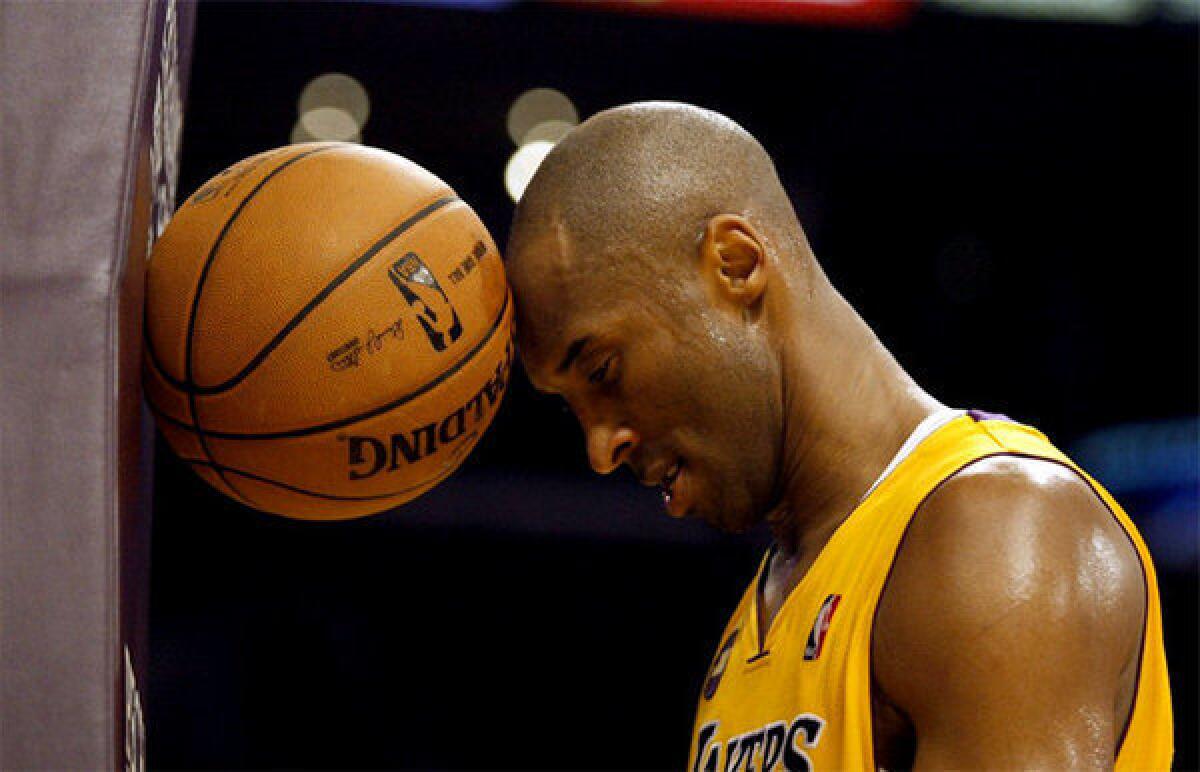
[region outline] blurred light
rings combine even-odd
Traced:
[[[560,120],[551,120],[536,125],[526,133],[523,144],[527,144],[531,142],[545,141],[556,143],[564,137],[576,124]]]
[[[1200,418],[1189,418],[1117,425],[1096,430],[1073,444],[1070,455],[1113,494],[1136,522],[1160,569],[1195,571],[1200,552]]]
[[[308,83],[303,90],[298,101],[298,114],[302,116],[319,108],[337,108],[351,116],[358,130],[364,126],[369,115],[370,107],[369,97],[364,87],[353,77],[340,73],[326,73],[315,78]]]
[[[1149,16],[1153,10],[1153,0],[937,0],[938,4],[952,7],[961,12],[1004,15],[1019,17],[1074,21],[1089,21],[1119,23],[1132,23],[1141,21]]]
[[[914,0],[557,0],[561,2],[588,8],[639,13],[648,13],[740,19],[753,19],[776,22],[792,22],[882,27],[894,26],[905,21],[911,16],[917,5]]]
[[[535,88],[522,93],[513,103],[508,112],[507,121],[508,132],[514,143],[520,146],[533,141],[543,141],[529,136],[533,130],[546,123],[564,123],[571,127],[579,122],[578,112],[568,97],[560,91],[548,88]]]
[[[1200,20],[1200,0],[1162,0],[1163,16],[1173,22],[1193,23]]]
[[[1117,425],[1097,430],[1081,438],[1071,447],[1071,455],[1115,495],[1181,488],[1194,491],[1200,486],[1200,418],[1182,419]]]
[[[1150,548],[1154,561],[1159,568],[1195,572],[1200,552],[1200,520],[1197,513],[1200,502],[1194,494],[1190,496],[1185,492],[1180,492],[1146,511],[1136,507],[1130,514],[1136,519],[1138,528]]]
[[[554,146],[555,142],[545,141],[534,141],[519,147],[514,153],[507,164],[504,174],[505,186],[510,196],[514,202],[519,201],[531,179],[546,156]]]
[[[423,6],[441,9],[496,10],[503,9],[515,4],[516,0],[381,0],[398,5]]]
[[[311,135],[304,127],[303,123],[298,119],[292,129],[289,141],[293,144],[317,141],[317,138]]]
[[[361,140],[359,126],[350,114],[338,108],[322,107],[305,112],[298,121],[292,132],[292,141],[334,140],[356,142]]]

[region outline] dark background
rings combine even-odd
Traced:
[[[1010,20],[923,9],[893,30],[619,15],[592,8],[524,6],[487,11],[385,5],[204,4],[199,7],[191,90],[187,105],[180,199],[233,160],[288,141],[302,86],[323,71],[347,72],[365,84],[373,102],[363,141],[408,156],[453,184],[504,244],[512,208],[501,175],[513,147],[505,129],[506,109],[528,87],[551,86],[569,94],[583,115],[638,99],[682,99],[722,111],[756,134],[772,154],[830,277],[919,381],[946,404],[997,410],[1038,426],[1110,486],[1145,532],[1158,563],[1176,708],[1178,767],[1196,768],[1197,50],[1195,26],[1153,18],[1133,26]],[[149,760],[152,767],[679,768],[685,763],[694,701],[718,635],[757,563],[766,535],[726,536],[664,518],[655,495],[623,473],[601,480],[588,471],[580,429],[556,401],[535,395],[518,371],[500,416],[464,468],[438,489],[401,510],[341,525],[295,522],[246,510],[208,489],[158,443],[152,563]]]

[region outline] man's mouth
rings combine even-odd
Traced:
[[[673,486],[683,466],[682,460],[677,460],[665,473],[659,483],[665,504],[669,507],[674,493]]]

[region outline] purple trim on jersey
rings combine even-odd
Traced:
[[[1011,422],[1015,423],[1015,421],[1007,416],[1002,414],[983,411],[975,409],[971,409],[967,411],[969,416],[976,421],[993,420]]]

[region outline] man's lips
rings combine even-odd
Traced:
[[[676,494],[676,484],[683,470],[684,465],[682,460],[677,460],[664,474],[659,484],[663,499],[664,506],[672,517],[680,517],[684,512],[683,503]]]
[[[665,496],[669,498],[672,493],[673,486],[682,468],[682,460],[676,460],[674,464],[666,470],[666,472],[662,475],[658,484],[663,490]]]
[[[677,492],[678,488],[677,484],[686,465],[683,459],[678,458],[668,466],[663,462],[656,465],[646,473],[637,475],[644,486],[656,486],[660,489],[664,504],[670,514],[674,517],[682,516],[682,502],[678,500]]]

